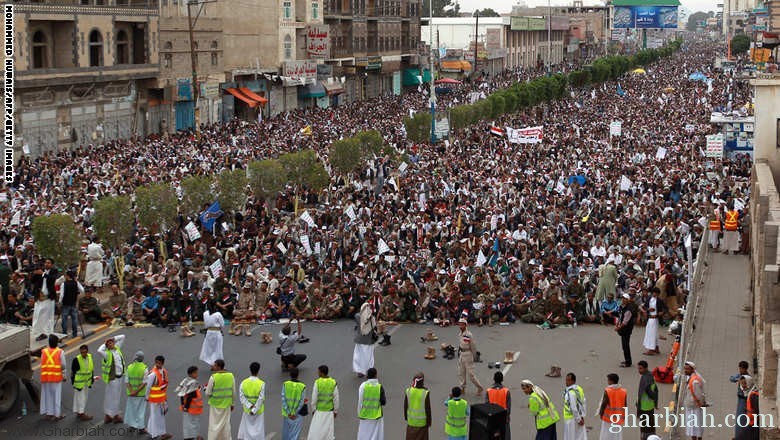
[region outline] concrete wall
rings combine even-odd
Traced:
[[[780,181],[780,157],[777,153],[778,146],[778,120],[780,120],[780,76],[761,78],[750,81],[755,89],[755,108],[761,110],[755,112],[754,155],[756,159],[766,159],[773,173],[775,182]]]

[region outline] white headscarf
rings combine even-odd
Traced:
[[[533,390],[533,392],[540,396],[543,402],[542,402],[548,409],[551,405],[550,398],[544,390],[539,387],[535,385],[529,380],[523,380],[520,385],[530,386]]]
[[[360,331],[362,335],[368,335],[372,329],[376,327],[374,320],[370,303],[367,300],[361,307],[360,312],[359,323],[360,327]]]

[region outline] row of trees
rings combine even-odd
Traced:
[[[450,109],[450,125],[452,129],[461,129],[483,120],[493,120],[504,114],[510,113],[565,96],[569,87],[580,88],[593,84],[616,79],[632,69],[650,64],[663,57],[668,57],[680,48],[681,41],[674,41],[664,48],[643,50],[632,56],[610,56],[601,58],[585,68],[565,74],[559,73],[554,75],[537,78],[529,82],[517,83],[510,87],[493,93],[486,99],[471,104],[456,106]],[[404,120],[407,137],[416,142],[424,142],[430,139],[431,115],[425,111]]]
[[[96,201],[93,225],[95,232],[109,248],[116,249],[127,243],[137,225],[154,233],[164,231],[176,224],[178,215],[194,218],[209,204],[219,200],[221,209],[226,213],[233,213],[242,209],[247,201],[249,188],[256,199],[269,199],[290,184],[296,191],[305,187],[318,192],[328,186],[330,177],[314,150],[308,149],[282,155],[275,159],[267,159],[250,162],[246,169],[226,169],[214,176],[192,175],[181,181],[181,200],[171,183],[158,183],[135,188],[135,202],[128,196],[107,196]],[[32,223],[32,234],[40,255],[51,258],[59,265],[66,267],[78,264],[83,234],[71,216],[64,214],[36,217]]]
[[[341,139],[332,143],[329,152],[329,162],[334,172],[340,175],[346,176],[359,170],[365,161],[373,157],[389,157],[391,161],[396,162],[404,160],[395,149],[385,143],[384,139],[380,132],[376,130],[370,130],[359,133],[352,137]]]

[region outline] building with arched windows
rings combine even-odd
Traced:
[[[15,63],[16,75],[15,90],[16,148],[33,157],[57,149],[96,145],[107,140],[151,133],[147,119],[149,90],[159,72],[158,41],[158,10],[156,0],[23,0],[14,2]]]

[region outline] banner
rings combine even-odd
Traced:
[[[528,127],[520,129],[515,129],[510,127],[506,127],[506,133],[510,143],[521,144],[534,144],[542,142],[543,134],[543,126],[536,126],[534,127]]]
[[[199,217],[201,225],[204,229],[213,233],[216,220],[223,215],[218,201],[216,201],[203,212]]]
[[[310,58],[329,58],[329,25],[308,25],[306,32],[306,42],[307,52]]]
[[[710,135],[706,136],[706,142],[705,157],[712,158],[722,158],[723,154],[724,144],[723,134],[717,134],[715,135]]]
[[[618,137],[622,135],[622,122],[620,121],[612,121],[610,124],[610,136],[618,136]]]
[[[618,29],[676,29],[678,26],[678,6],[614,6],[613,24],[613,28]]]

